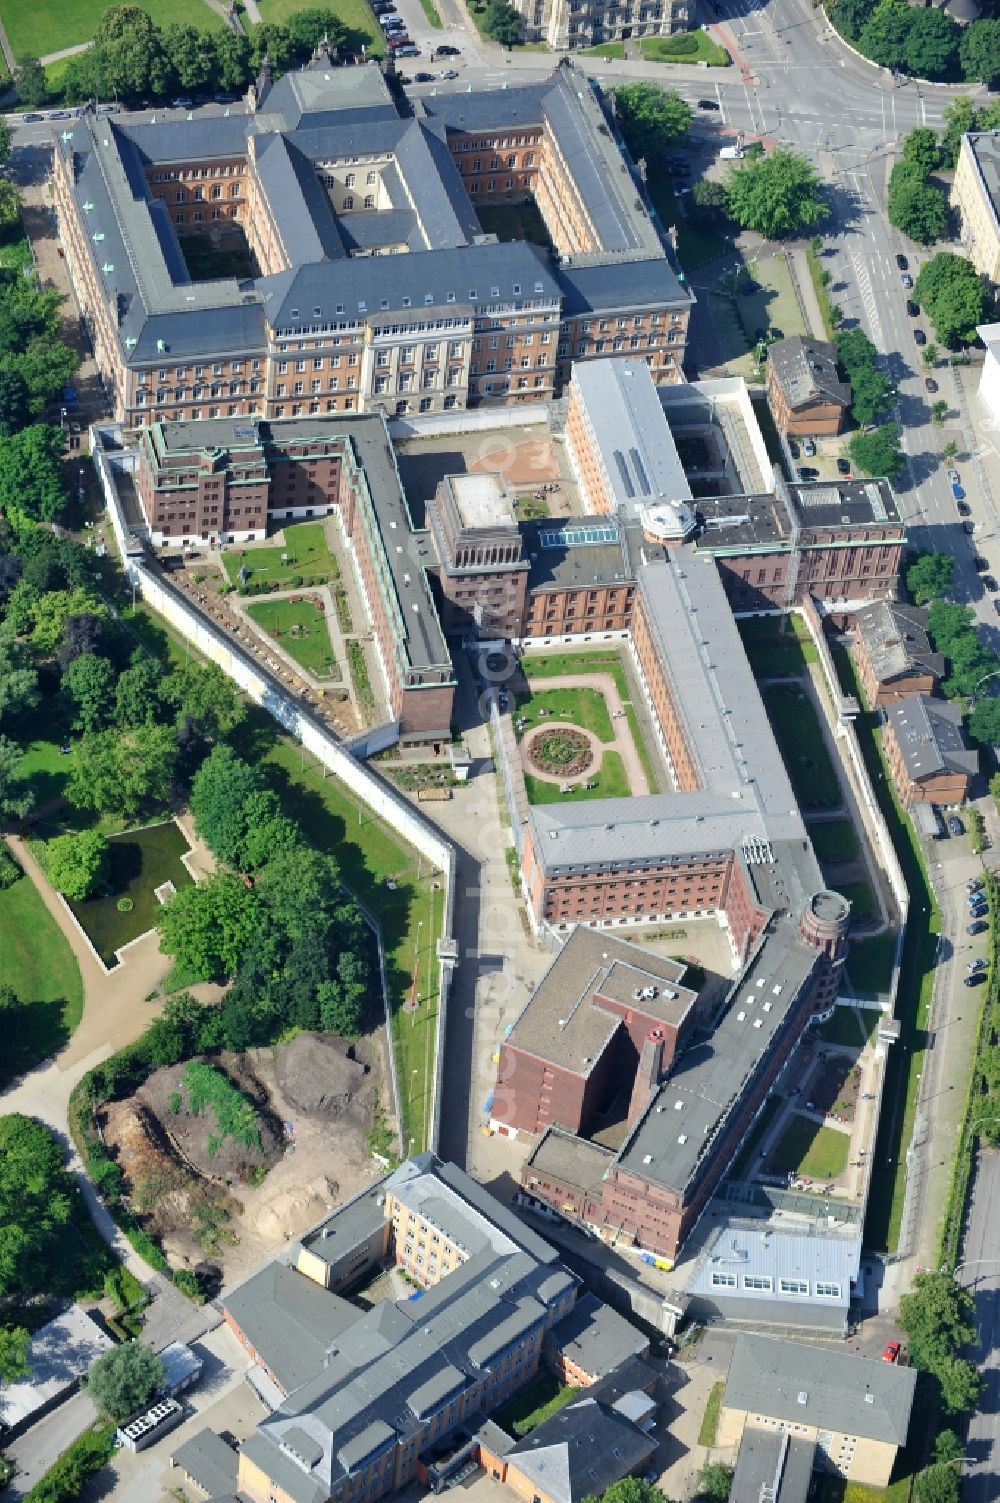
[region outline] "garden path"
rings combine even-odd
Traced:
[[[648,781],[632,737],[617,685],[612,675],[599,673],[581,673],[528,679],[534,693],[565,688],[591,688],[597,690],[604,698],[613,723],[615,734],[613,742],[596,742],[597,747],[601,752],[616,751],[621,756],[632,796],[644,796],[650,793]],[[530,769],[532,775],[546,777],[533,765]],[[564,778],[556,777],[549,781],[562,782]],[[557,722],[548,721],[550,727]]]

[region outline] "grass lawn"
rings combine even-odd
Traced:
[[[782,617],[743,617],[737,624],[750,662],[756,677],[803,675],[806,671],[807,665],[818,661],[818,653],[810,638],[804,635],[805,631],[797,616],[784,617],[786,630],[782,631]]]
[[[434,29],[443,29],[443,21],[437,9],[432,0],[420,0],[420,5],[424,15],[430,26]]]
[[[566,721],[591,732],[604,744],[615,740],[615,733],[604,696],[598,690],[590,688],[532,689],[530,699],[519,700],[517,708],[518,716],[527,722],[518,732],[519,739],[537,726],[556,721]]]
[[[639,46],[644,60],[667,63],[695,63],[706,62],[710,66],[728,66],[732,61],[726,48],[715,42],[707,32],[699,30],[681,34],[685,40],[694,39],[698,45],[692,50],[679,50],[678,45],[682,37],[648,37],[639,39]]]
[[[522,202],[481,204],[476,207],[476,213],[484,233],[496,235],[500,242],[523,240],[546,248],[550,247],[552,242],[539,209],[532,199]]]
[[[750,343],[770,328],[780,328],[783,336],[806,335],[809,331],[799,305],[788,264],[781,252],[752,262],[738,280],[736,302],[738,315]],[[743,290],[752,283],[756,290],[748,294]]]
[[[844,1045],[848,1047],[861,1047],[874,1033],[880,1014],[874,1010],[864,1010],[858,1011],[848,1006],[837,1006],[829,1019],[812,1030],[816,1037],[827,1043]]]
[[[69,945],[31,880],[25,875],[0,894],[0,979],[12,988],[23,1004],[13,1020],[5,1019],[6,1035],[0,1057],[0,1081],[6,1081],[54,1053],[66,1043],[83,1015],[83,988],[79,969]]]
[[[237,584],[241,566],[249,570],[249,583],[276,583],[282,588],[291,588],[293,577],[311,575],[333,580],[339,577],[338,565],[326,545],[324,529],[322,523],[314,522],[284,527],[284,545],[246,546],[245,550],[230,551],[223,555],[224,566],[231,582]]]
[[[281,646],[306,670],[319,678],[332,676],[336,665],[325,613],[318,611],[313,601],[319,597],[311,597],[298,601],[286,600],[264,601],[248,605],[247,613],[256,624],[280,642]]]
[[[347,45],[350,50],[359,51],[363,42],[367,46],[367,58],[380,57],[384,54],[384,41],[379,28],[373,24],[372,14],[365,0],[330,0],[329,8],[333,10],[346,26],[348,32]],[[260,0],[260,9],[266,23],[285,24],[293,14],[310,7],[302,0]]]
[[[854,860],[858,855],[859,848],[853,825],[847,820],[812,823],[807,829],[817,857],[820,861],[835,862],[845,862]]]
[[[840,788],[812,703],[796,687],[783,685],[766,688],[763,695],[766,710],[799,803],[806,809],[833,807],[841,802]]]
[[[856,992],[862,995],[888,992],[891,985],[892,968],[896,945],[896,930],[889,930],[870,938],[851,940],[847,964],[847,970],[852,984]]]
[[[232,277],[247,278],[254,275],[253,264],[248,248],[235,243],[227,247],[215,247],[203,236],[177,236],[181,252],[192,281],[209,281]]]
[[[70,906],[106,966],[114,966],[116,949],[155,927],[160,909],[153,889],[169,879],[179,888],[193,881],[179,857],[188,850],[187,840],[177,825],[170,821],[112,837],[110,841],[110,878],[108,895],[83,902],[70,902]],[[128,898],[134,903],[130,912],[119,912],[117,905],[120,898]]]
[[[434,888],[437,878],[408,846],[334,778],[324,777],[295,743],[274,739],[265,756],[288,813],[307,829],[312,843],[336,856],[344,883],[381,923],[386,956],[386,967],[402,1106],[401,1150],[407,1153],[411,1136],[417,1151],[427,1147],[433,1082],[436,1022],[438,1013],[438,969],[435,954],[443,920],[444,887]],[[409,994],[416,966],[418,1007],[411,1015],[401,1010]]]
[[[845,1171],[851,1141],[849,1135],[826,1127],[800,1114],[796,1114],[771,1153],[771,1166],[776,1173],[796,1173],[818,1180],[834,1180]]]
[[[833,884],[834,889],[840,893],[851,902],[851,922],[856,923],[866,923],[876,919],[879,912],[875,896],[867,879],[855,882]]]
[[[612,751],[603,753],[600,769],[579,775],[571,792],[562,794],[560,784],[549,782],[526,773],[524,779],[528,799],[531,804],[583,801],[588,799],[630,797],[631,792],[620,753]],[[589,789],[584,786],[585,782],[592,782],[595,786]]]
[[[91,40],[104,11],[109,8],[107,0],[76,0],[71,4],[54,0],[46,6],[31,5],[30,0],[0,0],[0,14],[15,56],[28,55],[37,57]],[[159,26],[174,22],[204,30],[215,30],[222,25],[222,18],[201,0],[135,0]]]
[[[701,1423],[698,1436],[698,1444],[710,1448],[716,1444],[721,1408],[722,1397],[725,1386],[725,1380],[720,1380],[713,1385],[710,1391]]]
[[[21,764],[21,771],[33,790],[36,808],[63,795],[73,761],[73,752],[63,756],[58,743],[45,740],[33,740],[27,744]]]
[[[605,44],[579,50],[578,55],[608,58],[618,60],[625,60],[625,49],[622,42],[610,42]]]
[[[684,269],[690,272],[717,259],[731,249],[731,242],[710,224],[693,221],[679,211],[673,185],[662,161],[654,161],[647,173],[647,189],[659,219],[664,226],[677,225],[678,255]]]
[[[614,679],[626,716],[633,742],[636,747],[651,792],[659,791],[660,783],[641,731],[638,715],[631,698],[631,691],[622,656],[618,651],[612,649],[590,652],[576,652],[546,655],[527,655],[521,659],[521,668],[528,680],[557,677],[563,674],[592,673],[607,673]]]
[[[765,1102],[750,1134],[737,1157],[727,1172],[727,1178],[738,1180],[742,1178],[753,1161],[765,1136],[783,1105],[782,1099],[771,1095]]]
[[[579,1389],[563,1384],[551,1373],[541,1372],[532,1381],[493,1412],[490,1418],[503,1429],[518,1438],[523,1437],[580,1393]]]

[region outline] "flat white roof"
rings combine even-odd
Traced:
[[[92,1361],[113,1345],[112,1341],[79,1306],[75,1305],[64,1313],[38,1330],[32,1338],[28,1351],[29,1377],[0,1387],[0,1421],[9,1428],[19,1425],[71,1388],[87,1371]]]
[[[457,507],[463,524],[469,528],[487,527],[503,524],[514,525],[516,521],[510,495],[501,477],[494,474],[464,474],[450,477],[450,482]]]
[[[691,490],[646,361],[634,358],[608,358],[574,363],[572,379],[578,390],[616,505],[632,519],[656,503],[691,503]]]

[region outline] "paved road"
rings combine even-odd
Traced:
[[[1000,1234],[1000,1151],[985,1149],[978,1157],[971,1195],[968,1222],[959,1271],[959,1281],[974,1293],[978,1336],[974,1359],[982,1370],[986,1385],[976,1413],[970,1418],[965,1453],[975,1460],[964,1466],[963,1503],[992,1503],[1000,1497]]]

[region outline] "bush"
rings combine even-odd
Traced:
[[[169,1103],[169,1109],[171,1113],[175,1115],[179,1113],[181,1108],[181,1094],[177,1091],[170,1092]]]
[[[292,574],[290,581],[291,588],[298,588],[302,586],[303,582],[303,578],[301,574]]]
[[[134,910],[134,902],[130,897],[124,896],[117,900],[116,906],[118,911],[122,913],[128,913]]]
[[[70,1503],[79,1498],[89,1478],[107,1464],[114,1452],[116,1428],[114,1424],[102,1424],[87,1430],[72,1443],[26,1495],[25,1503]]]
[[[659,38],[657,50],[665,54],[669,53],[678,55],[695,53],[698,49],[698,39],[693,33],[683,33],[679,35]]]
[[[21,867],[5,846],[0,845],[0,890],[4,890],[12,886],[23,874]]]
[[[173,1272],[172,1282],[184,1295],[200,1305],[205,1303],[206,1297],[195,1274],[188,1269],[179,1269]]]

